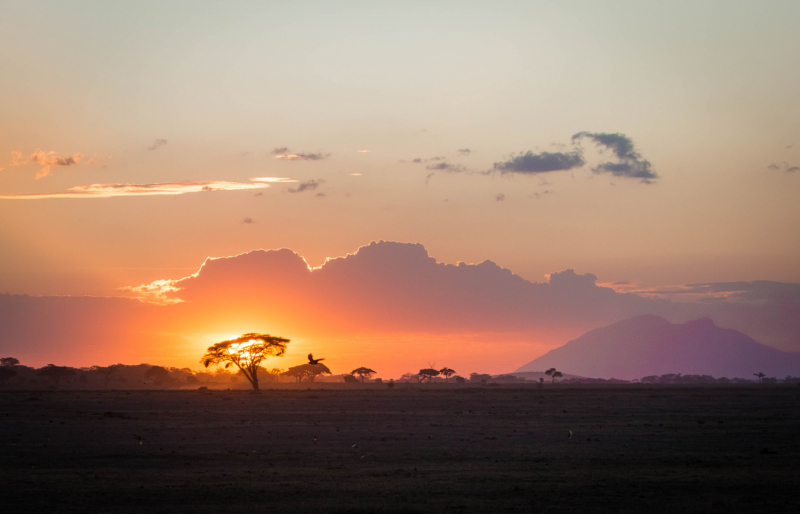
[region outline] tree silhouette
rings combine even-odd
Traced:
[[[377,372],[367,367],[360,367],[350,372],[350,375],[359,375],[362,383],[364,382],[364,378],[370,379]]]
[[[12,367],[18,365],[19,365],[19,360],[13,357],[3,357],[5,358],[0,358],[0,366],[7,367]]]
[[[57,387],[61,381],[69,378],[75,375],[76,371],[72,368],[63,366],[57,366],[53,364],[49,364],[39,370],[38,375],[51,381]]]
[[[563,375],[562,373],[556,370],[556,368],[551,368],[547,370],[546,369],[545,374],[551,377],[552,377],[552,379],[551,383],[554,383],[555,379],[559,377],[562,377]]]
[[[440,373],[439,371],[433,368],[426,368],[420,370],[418,374],[421,378],[420,383],[426,378],[428,379],[429,383],[431,382],[433,377],[439,375]]]
[[[448,382],[449,377],[455,374],[456,372],[455,370],[445,367],[441,369],[440,368],[439,373],[445,377],[445,381]]]
[[[152,379],[155,385],[161,385],[169,379],[169,371],[165,368],[161,366],[152,366],[145,372],[144,377],[147,379]]]
[[[201,360],[204,366],[225,364],[225,368],[235,365],[240,369],[255,390],[259,390],[258,381],[258,370],[262,361],[271,356],[283,356],[286,350],[286,345],[291,341],[284,338],[271,336],[267,334],[247,333],[237,338],[217,343],[208,348],[206,353]]]
[[[297,382],[302,382],[303,378],[307,378],[309,382],[313,382],[316,376],[323,374],[331,374],[331,371],[323,364],[319,363],[314,365],[308,363],[288,368],[285,372],[280,374],[295,377]]]
[[[763,379],[766,375],[762,372],[759,372],[752,375],[757,376],[759,384],[760,383],[762,383]]]
[[[107,388],[110,381],[115,380],[122,379],[121,374],[125,369],[125,365],[121,364],[116,364],[105,367],[97,366],[92,366],[89,370],[99,373],[103,377],[104,381],[104,386]]]

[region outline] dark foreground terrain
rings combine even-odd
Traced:
[[[663,387],[442,387],[434,386],[350,389],[268,390],[256,395],[242,391],[0,392],[0,502],[2,512],[568,512],[800,512],[800,388],[755,386],[709,388]]]

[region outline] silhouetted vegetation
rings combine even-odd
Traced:
[[[205,367],[212,365],[223,365],[226,369],[233,364],[239,368],[255,390],[259,390],[258,373],[261,362],[271,356],[283,356],[286,350],[286,346],[290,340],[265,334],[249,333],[234,339],[221,342],[209,347],[206,353],[201,360]]]
[[[445,382],[448,382],[449,378],[454,375],[455,375],[456,371],[450,368],[445,367],[441,369],[440,368],[439,372],[441,375],[445,377]]]
[[[420,370],[418,374],[420,377],[420,383],[426,379],[431,383],[432,378],[439,375],[440,373],[439,371],[433,368],[425,368]]]
[[[309,382],[313,382],[316,377],[323,374],[331,375],[331,371],[323,364],[320,363],[316,364],[304,364],[288,368],[282,375],[294,377],[298,383],[305,379]]]
[[[367,367],[360,367],[350,372],[351,376],[359,375],[362,383],[363,383],[365,378],[369,380],[377,372]]]
[[[57,387],[64,380],[71,378],[77,374],[76,370],[70,367],[61,366],[57,366],[53,364],[48,364],[48,365],[40,369],[37,375],[52,382],[53,385]]]
[[[2,357],[4,358],[0,358],[0,366],[5,367],[12,367],[18,365],[19,365],[19,361],[17,358],[11,357]]]

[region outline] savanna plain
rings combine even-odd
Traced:
[[[268,389],[255,394],[243,390],[125,391],[8,391],[0,393],[0,494],[4,512],[553,512],[800,512],[800,387],[737,384],[717,387],[650,386],[488,386],[417,384],[343,386],[320,384],[311,389],[297,386]]]

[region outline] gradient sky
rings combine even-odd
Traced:
[[[4,0],[0,22],[0,292],[39,295],[124,295],[122,288],[194,274],[207,257],[230,256],[257,249],[291,248],[314,267],[377,239],[422,243],[434,258],[446,263],[492,261],[533,282],[566,268],[597,275],[599,283],[630,282],[642,287],[759,279],[800,283],[800,31],[800,3],[793,1],[536,2],[53,2]],[[649,182],[592,170],[615,157],[611,149],[579,137],[584,165],[563,171],[500,173],[502,164],[525,152],[577,152],[571,136],[581,132],[625,135],[659,178]],[[72,191],[67,197],[19,197]]]

